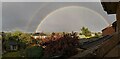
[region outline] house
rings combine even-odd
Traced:
[[[116,29],[115,32],[111,37],[111,38],[108,39],[110,40],[107,40],[99,46],[99,47],[96,52],[96,54],[98,57],[108,57],[106,58],[111,57],[118,57],[118,59],[119,59],[120,53],[119,55],[120,51],[118,50],[120,50],[119,46],[120,46],[119,42],[120,44],[120,26],[116,26],[117,31]],[[120,1],[118,0],[115,1],[117,2],[111,2],[114,0],[106,0],[109,2],[101,2],[102,5],[104,10],[109,14],[116,14],[116,20],[117,20],[116,24],[119,25],[120,25]],[[100,0],[103,1],[107,1],[105,0]],[[105,58],[101,58],[103,59]]]
[[[31,35],[34,39],[41,39],[46,37],[46,34],[42,33],[33,33],[35,34]]]
[[[18,43],[14,41],[11,41],[9,42],[10,50],[14,51],[12,50],[18,50]]]
[[[103,36],[108,35],[112,35],[115,31],[115,29],[111,26],[107,27],[106,28],[102,30],[102,34]]]
[[[46,41],[45,38],[47,37],[46,34],[42,33],[35,33],[31,35],[32,39],[33,37],[32,42],[33,47],[34,45],[42,43],[42,42]]]
[[[103,36],[107,35],[111,35],[116,32],[116,28],[117,24],[116,26],[116,20],[113,24],[112,22],[112,25],[107,27],[106,28],[102,30],[102,34]]]

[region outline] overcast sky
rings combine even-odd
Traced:
[[[98,13],[104,17],[109,24],[111,24],[114,20],[115,22],[115,15],[109,15],[109,16],[105,13],[107,12],[104,12],[100,3],[98,2],[74,2],[76,3],[70,2],[72,3],[66,2],[67,3],[63,2],[64,3],[56,2],[43,2],[45,3],[41,2],[6,2],[2,3],[2,29],[3,31],[7,31],[20,30],[28,32],[32,32],[36,31],[37,28],[41,21],[50,13],[60,8],[61,8],[69,6],[78,6],[87,8],[92,10]],[[83,15],[87,17],[90,15]],[[50,28],[49,25],[48,28]],[[90,22],[85,22],[88,23]],[[96,28],[95,30],[97,31]]]
[[[120,1],[120,0],[0,0],[3,2],[97,2],[101,1],[108,2],[116,2]]]
[[[2,31],[2,3],[0,1],[0,31]]]
[[[99,0],[0,0],[3,2],[97,2],[101,0]]]

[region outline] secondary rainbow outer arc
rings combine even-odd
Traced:
[[[68,8],[75,7],[87,9],[89,11],[95,13],[95,14],[100,16],[105,22],[107,24],[109,24],[105,18],[97,12],[92,10],[92,9],[87,8],[87,7],[75,6],[69,6],[65,7],[59,8],[54,11],[50,13],[41,21],[36,30],[36,32],[39,32],[39,28],[42,24],[45,20],[46,21],[47,18],[53,14],[63,9]]]
[[[26,30],[27,31],[30,26],[31,22],[35,19],[33,19],[38,12],[44,7],[50,3],[48,3],[39,8],[35,11],[26,25],[25,31]]]

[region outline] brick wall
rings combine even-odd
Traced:
[[[102,29],[102,34],[103,36],[108,35],[113,35],[111,34],[115,33],[115,29],[111,26],[112,27],[108,27],[103,30]]]

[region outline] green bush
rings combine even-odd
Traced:
[[[39,46],[32,46],[34,47],[30,47],[26,48],[25,53],[26,58],[33,59],[33,58],[36,59],[41,59],[43,55],[43,48]]]

